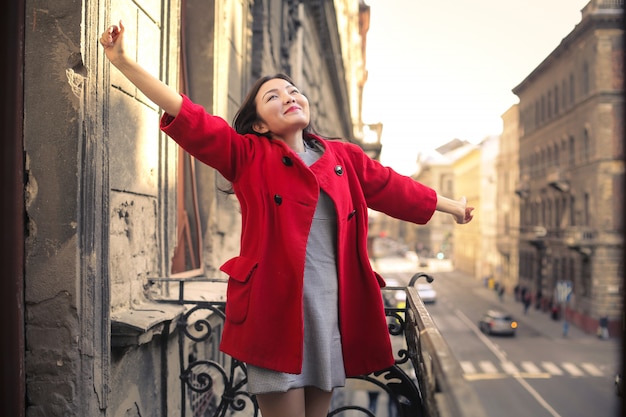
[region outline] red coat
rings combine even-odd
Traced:
[[[367,207],[407,221],[424,225],[435,211],[437,197],[435,191],[372,160],[357,145],[314,137],[326,149],[320,159],[308,168],[284,142],[254,135],[239,135],[221,118],[207,114],[203,108],[184,97],[182,109],[175,119],[166,114],[161,121],[161,129],[198,160],[215,168],[231,183],[241,205],[242,227],[240,254],[222,265],[221,270],[229,275],[225,321],[220,349],[235,358],[253,365],[294,374],[301,373],[303,349],[303,317],[302,294],[306,244],[320,189],[324,190],[334,202],[337,214],[337,263],[339,298],[339,318],[345,369],[347,376],[366,374],[393,365],[393,358],[380,289],[385,283],[371,268],[366,245],[368,230]]]

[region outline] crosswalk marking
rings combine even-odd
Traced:
[[[511,375],[519,373],[519,372],[516,366],[511,362],[507,362],[509,361],[501,363],[501,365],[503,369],[506,373]]]
[[[601,370],[594,365],[590,363],[581,363],[581,367],[588,373],[593,376],[603,376],[603,374]]]
[[[591,363],[582,363],[579,365],[569,362],[563,362],[558,365],[553,362],[548,361],[544,361],[539,364],[529,361],[523,361],[519,363],[515,363],[510,361],[504,361],[497,364],[488,360],[476,361],[478,362],[466,361],[459,362],[464,374],[474,379],[492,377],[502,377],[508,375],[521,375],[528,378],[546,378],[552,376],[561,376],[565,374],[575,377],[587,376],[600,377],[605,375],[599,366]]]
[[[490,361],[479,361],[479,366],[484,373],[494,373],[492,374],[498,373],[498,370],[496,366]]]
[[[581,376],[585,374],[577,367],[577,366],[572,363],[568,362],[564,362],[563,364],[562,362],[562,366],[570,375],[575,376]]]
[[[476,369],[472,363],[468,361],[461,361],[460,364],[465,374],[472,374],[476,373]]]
[[[559,367],[553,363],[551,362],[542,362],[542,367],[548,372],[553,375],[562,375],[563,373]]]
[[[525,372],[531,374],[538,374],[542,372],[533,362],[525,361],[520,363],[520,365]]]

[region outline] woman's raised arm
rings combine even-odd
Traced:
[[[179,112],[182,105],[182,97],[177,91],[170,87],[148,72],[135,61],[126,55],[124,47],[124,38],[125,28],[121,19],[118,25],[113,25],[108,27],[101,35],[100,42],[104,48],[106,56],[113,65],[132,83],[152,101],[166,112],[172,116],[176,116]]]

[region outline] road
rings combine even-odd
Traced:
[[[433,285],[437,292],[437,302],[426,307],[463,369],[465,378],[475,390],[489,417],[581,417],[586,416],[611,417],[620,415],[620,397],[615,395],[614,376],[621,359],[620,340],[601,340],[571,325],[567,337],[563,336],[561,323],[551,319],[548,314],[530,309],[524,316],[522,304],[517,302],[508,293],[501,302],[496,293],[484,287],[481,282],[448,268],[442,268],[429,269],[422,267],[417,270],[431,273],[435,278]],[[481,314],[491,308],[497,308],[513,314],[520,324],[516,337],[500,337],[483,335],[476,326]],[[402,259],[389,258],[377,261],[377,268],[382,275],[401,284],[408,282],[412,273],[401,269],[408,264]]]

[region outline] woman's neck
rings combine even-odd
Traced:
[[[304,152],[303,131],[299,129],[299,131],[293,133],[293,134],[282,136],[275,135],[274,138],[282,141],[287,144],[287,146],[293,150],[294,152],[299,153]]]

